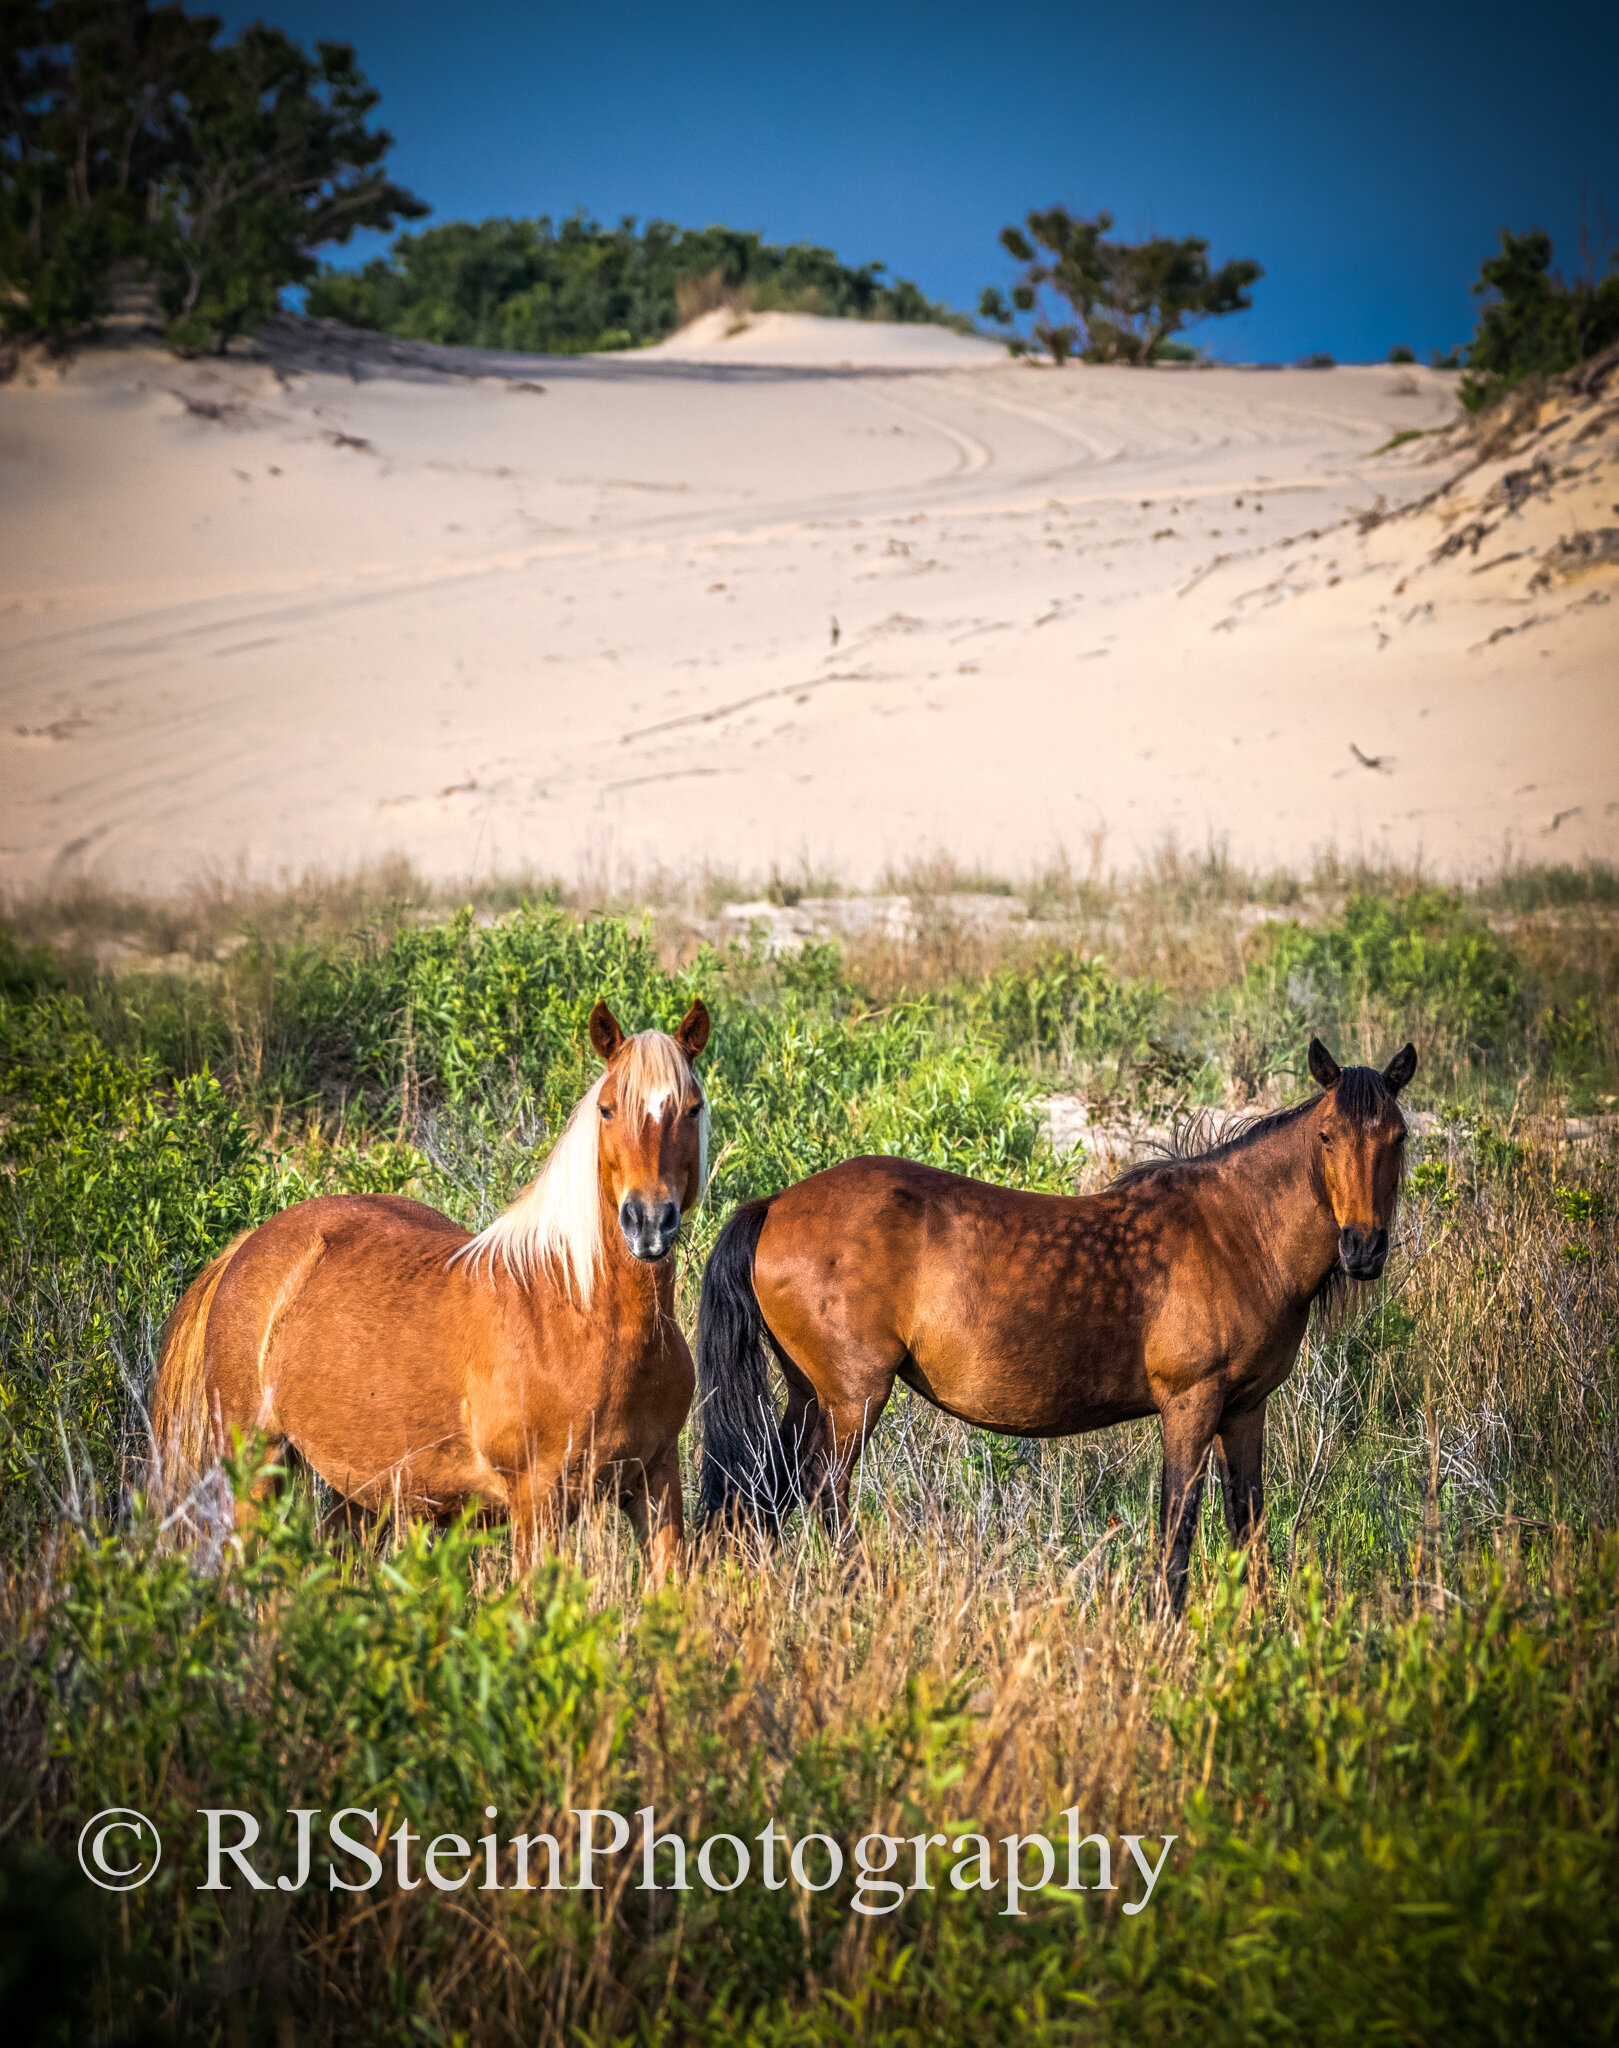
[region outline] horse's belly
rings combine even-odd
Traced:
[[[1082,1360],[1060,1375],[1041,1370],[1011,1371],[977,1361],[941,1371],[910,1361],[900,1371],[900,1378],[943,1410],[977,1426],[1004,1434],[1032,1437],[1057,1437],[1084,1433],[1155,1412],[1155,1404],[1143,1378],[1132,1375],[1124,1385],[1115,1384],[1116,1375],[1088,1374]]]
[[[979,1426],[1010,1434],[1041,1437],[1077,1434],[1155,1411],[1138,1325],[1127,1296],[1115,1301],[1101,1288],[1096,1299],[1074,1286],[1047,1287],[1027,1283],[1004,1304],[988,1285],[964,1285],[961,1272],[952,1273],[912,1329],[909,1357],[917,1376],[910,1381],[944,1408]]]
[[[277,1423],[303,1459],[344,1495],[373,1508],[396,1502],[415,1513],[453,1512],[475,1494],[491,1506],[506,1500],[507,1483],[478,1447],[466,1374],[440,1349],[419,1344],[383,1346],[366,1342],[364,1334],[330,1321],[281,1347],[279,1384],[272,1389]]]

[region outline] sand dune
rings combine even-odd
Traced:
[[[932,325],[852,320],[770,312],[741,315],[720,307],[698,317],[664,341],[644,351],[642,359],[722,365],[739,364],[811,369],[913,370],[1005,367],[1008,354],[1003,344]]]
[[[431,873],[808,862],[857,882],[928,844],[1015,870],[1057,849],[1127,865],[1172,830],[1190,844],[1221,835],[1242,860],[1301,862],[1323,848],[1420,853],[1442,869],[1490,863],[1509,840],[1538,856],[1619,852],[1616,569],[1571,555],[1534,583],[1561,542],[1617,522],[1619,430],[1596,393],[1525,493],[1506,454],[1431,498],[1470,454],[1448,435],[1377,454],[1397,431],[1440,429],[1455,416],[1451,380],[1427,371],[1036,370],[947,333],[768,316],[748,335],[686,338],[633,356],[553,360],[438,350],[284,320],[258,359],[186,364],[140,346],[33,364],[0,391],[0,647],[5,787],[0,882],[33,887],[83,871],[150,887],[240,860],[259,873],[405,851]]]

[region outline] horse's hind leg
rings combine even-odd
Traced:
[[[393,1502],[379,1509],[369,1508],[341,1493],[335,1493],[323,1510],[320,1525],[323,1536],[330,1541],[360,1545],[374,1540],[386,1517],[394,1520],[396,1530],[403,1526],[403,1516],[397,1514]]]
[[[813,1384],[784,1353],[777,1353],[787,1392],[786,1406],[777,1430],[782,1468],[772,1476],[776,1490],[775,1511],[778,1530],[802,1500],[809,1501],[820,1481],[821,1465],[817,1449],[821,1431],[821,1409]]]
[[[1240,1416],[1223,1415],[1216,1441],[1216,1461],[1221,1481],[1228,1527],[1233,1541],[1249,1553],[1249,1577],[1256,1592],[1264,1592],[1268,1573],[1268,1558],[1261,1530],[1263,1515],[1263,1448],[1266,1407],[1263,1401]]]
[[[1171,1401],[1160,1412],[1164,1449],[1164,1465],[1160,1504],[1160,1534],[1162,1539],[1164,1586],[1170,1611],[1178,1616],[1184,1607],[1191,1547],[1194,1540],[1207,1463],[1220,1419],[1218,1389],[1200,1386]]]
[[[828,1533],[836,1543],[845,1540],[852,1528],[849,1496],[852,1480],[866,1442],[886,1405],[892,1383],[891,1378],[887,1386],[862,1402],[822,1403],[807,1444],[804,1495],[815,1501]]]

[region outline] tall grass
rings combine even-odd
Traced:
[[[1129,888],[1051,875],[1032,931],[985,939],[951,922],[964,878],[942,865],[901,878],[920,919],[907,945],[719,950],[692,921],[582,917],[558,896],[447,914],[408,876],[279,898],[33,905],[0,948],[0,1518],[10,1557],[0,1618],[0,1987],[44,2039],[610,2041],[1601,2039],[1617,2011],[1615,1523],[1619,1500],[1619,1143],[1564,1116],[1602,1108],[1617,1086],[1612,894],[1603,875],[1517,874],[1467,894],[1368,871],[1263,880],[1169,859]],[[1027,1188],[1095,1186],[1099,1161],[1054,1158],[1041,1137],[1041,1096],[1060,1087],[1139,1127],[1201,1102],[1266,1102],[1295,1093],[1311,1028],[1351,1059],[1418,1039],[1421,1127],[1388,1281],[1312,1332],[1267,1430],[1269,1607],[1252,1604],[1208,1501],[1186,1628],[1166,1630],[1148,1600],[1159,1452],[1149,1423],[1055,1444],[988,1437],[900,1392],[857,1474],[854,1535],[840,1550],[800,1522],[774,1557],[705,1554],[685,1585],[648,1597],[629,1531],[610,1510],[587,1511],[536,1575],[518,1577],[500,1532],[388,1529],[339,1542],[298,1485],[256,1509],[220,1573],[173,1547],[148,1488],[144,1403],[158,1327],[181,1288],[228,1236],[304,1195],[349,1187],[408,1190],[477,1225],[535,1168],[588,1075],[583,1020],[604,993],[628,1025],[673,1024],[694,991],[711,1002],[715,1184],[682,1252],[681,1314],[690,1327],[702,1257],[733,1203],[861,1150],[891,1150]],[[375,1807],[388,1827],[569,1833],[577,1808],[647,1805],[680,1833],[896,1834],[1062,1835],[1069,1807],[1095,1832],[1177,1837],[1148,1910],[1126,1915],[1127,1893],[1043,1891],[1008,1917],[1004,1889],[912,1891],[892,1916],[852,1911],[853,1888],[640,1893],[621,1867],[605,1892],[332,1892],[319,1857],[305,1892],[198,1894],[197,1807],[259,1814],[268,1851],[290,1808]],[[91,1898],[71,1859],[83,1820],[109,1804],[139,1807],[185,1848],[138,1894]]]

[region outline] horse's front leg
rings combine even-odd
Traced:
[[[570,1489],[567,1467],[542,1458],[536,1449],[530,1447],[526,1465],[508,1478],[505,1507],[511,1535],[514,1572],[524,1578],[539,1565],[548,1544],[555,1547],[578,1509],[577,1489]]]
[[[677,1443],[673,1443],[646,1465],[634,1465],[624,1474],[619,1487],[619,1503],[631,1522],[645,1557],[648,1584],[661,1584],[669,1575],[679,1576],[683,1562],[684,1515]]]
[[[1242,1415],[1222,1415],[1216,1443],[1216,1459],[1221,1481],[1228,1527],[1233,1541],[1249,1553],[1249,1583],[1261,1598],[1266,1591],[1269,1565],[1268,1546],[1263,1534],[1263,1451],[1266,1405],[1263,1400]]]
[[[1218,1387],[1207,1382],[1169,1400],[1160,1411],[1164,1456],[1160,1509],[1163,1583],[1169,1611],[1178,1617],[1184,1608],[1191,1547],[1194,1540],[1207,1463],[1220,1420],[1220,1393]]]

